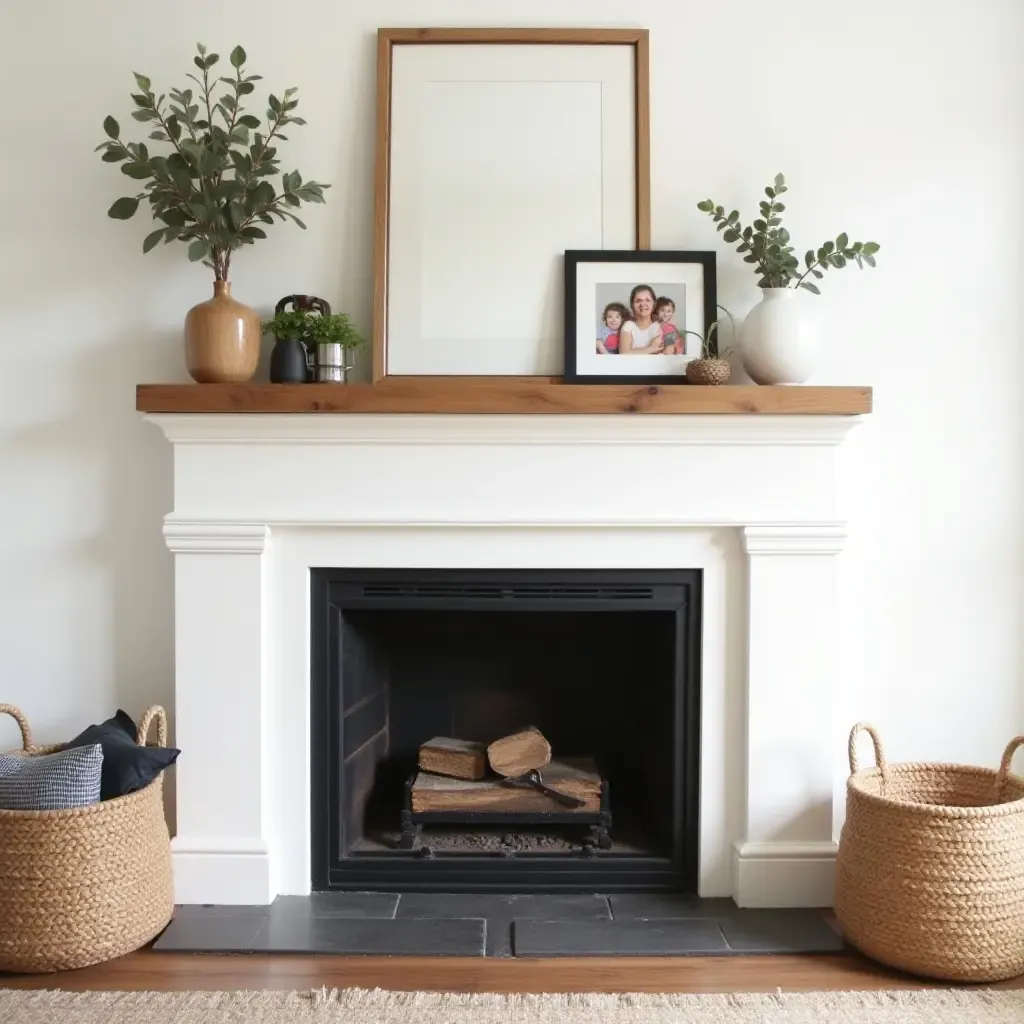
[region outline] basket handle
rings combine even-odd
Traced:
[[[887,781],[888,771],[888,766],[883,747],[877,732],[873,726],[864,722],[855,725],[851,731],[848,746],[849,763],[851,774],[857,774],[860,769],[856,751],[856,740],[861,732],[866,732],[872,740],[876,763],[881,773],[883,784]]]
[[[1024,746],[1024,735],[1019,735],[1010,741],[1004,751],[996,779],[997,792],[1002,795],[1013,757],[1019,747]]]
[[[31,731],[27,720],[23,714],[17,707],[7,704],[0,704],[0,713],[6,714],[15,719],[19,727],[21,733],[23,744],[23,749],[28,750],[32,745],[32,740]]]
[[[154,705],[145,712],[139,724],[136,741],[137,745],[146,746],[148,734],[152,723],[156,719],[158,729],[158,747],[167,747],[167,718],[165,710],[162,706]]]

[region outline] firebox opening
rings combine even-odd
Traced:
[[[699,572],[634,573],[386,572],[316,570],[314,576],[314,885],[318,888],[372,887],[375,882],[413,889],[586,889],[605,879],[604,888],[691,888],[695,876],[699,590]],[[528,725],[537,726],[551,744],[552,762],[540,775],[551,788],[581,771],[601,789],[588,815],[528,792],[521,809],[499,776],[453,787],[471,790],[469,805],[438,803],[447,813],[414,813],[413,787],[428,786],[435,802],[451,787],[445,780],[421,774],[416,763],[420,747],[437,736],[486,743]],[[490,813],[477,813],[474,801],[487,782],[509,813],[481,803]]]

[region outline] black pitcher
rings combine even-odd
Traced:
[[[310,351],[301,339],[282,339],[278,337],[271,354],[270,365],[270,380],[274,383],[294,383],[309,382],[314,378]],[[275,307],[275,314],[283,312],[291,305],[295,310],[309,310],[317,312],[321,315],[330,315],[330,307],[327,301],[315,296],[305,295],[291,295],[281,298]]]

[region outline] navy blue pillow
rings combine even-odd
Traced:
[[[64,746],[68,749],[100,743],[103,753],[100,800],[116,798],[136,791],[147,785],[178,758],[180,750],[167,747],[138,746],[135,742],[137,727],[129,715],[119,708],[116,716],[98,725],[92,725]]]

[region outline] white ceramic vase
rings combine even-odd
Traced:
[[[743,366],[749,376],[759,385],[802,384],[813,374],[818,365],[821,342],[816,312],[810,308],[807,295],[795,288],[763,288],[761,301],[746,318],[741,334]]]

